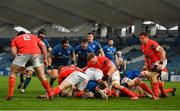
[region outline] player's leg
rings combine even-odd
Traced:
[[[130,80],[132,79],[127,78],[123,78],[121,82],[121,85],[119,85],[115,86],[119,88],[117,89],[119,89],[124,93],[129,96],[133,99],[138,99],[138,94],[135,94],[137,93],[130,91],[132,90],[127,89],[130,87],[133,87],[134,85],[134,81]]]
[[[166,91],[164,92],[168,93],[172,93],[172,96],[175,96],[176,88],[169,88],[164,90]]]
[[[161,76],[159,82],[159,88],[161,92],[161,97],[167,97],[168,95],[165,90],[164,87],[164,82],[162,81],[168,80],[168,72],[164,71],[161,71]]]
[[[48,52],[47,60],[48,64],[47,71],[47,73],[50,77],[52,69],[51,68],[52,60],[50,56],[50,52]]]
[[[130,79],[126,77],[122,79],[124,80],[121,81],[122,84],[121,85],[125,86],[125,87],[130,89],[131,91],[134,90],[132,91],[136,90],[138,85],[137,84],[135,80]],[[134,95],[135,93],[137,97],[142,97],[141,91],[140,90],[137,92],[141,92],[139,93],[134,92]],[[125,85],[123,84],[127,84],[127,86]]]
[[[25,81],[21,90],[21,93],[24,93],[25,91],[25,90],[29,84],[31,80],[32,75],[34,71],[33,67],[29,67],[25,70],[27,70],[27,73]]]
[[[51,87],[52,87],[55,81],[58,76],[58,69],[57,68],[59,67],[53,67],[53,69],[51,71],[50,79],[50,83]]]
[[[53,88],[52,90],[53,96],[58,94],[67,88],[72,86],[73,84],[67,80],[66,79],[58,86]]]
[[[156,72],[152,72],[145,70],[147,71],[142,71],[141,73],[141,77],[148,78],[150,79],[150,82],[152,87],[153,95],[153,99],[157,100],[158,99],[159,99],[158,91],[159,89],[159,83],[157,78],[159,75],[160,74]]]
[[[49,97],[53,96],[52,95],[51,88],[45,76],[44,69],[44,65],[41,66],[33,68],[35,69],[35,73],[36,73],[38,77],[41,82],[42,85],[45,89]]]
[[[14,64],[12,64],[11,67],[9,79],[9,86],[8,91],[8,95],[6,99],[7,100],[11,100],[14,94],[14,90],[16,79],[16,74],[20,72],[22,69],[22,67]]]
[[[139,85],[142,89],[151,95],[153,94],[152,90],[150,89],[146,83],[142,81],[138,78],[137,78],[133,79],[133,80],[135,84],[135,85]]]
[[[152,88],[153,94],[153,99],[158,100],[159,98],[159,92],[158,94],[159,86],[159,82],[157,78],[159,75],[159,73],[155,72],[151,72],[150,80]]]
[[[129,90],[129,89],[125,87],[120,85],[120,74],[118,73],[114,73],[112,76],[112,84],[113,88],[118,89],[124,93],[131,97],[131,99],[135,100],[138,99],[137,95],[133,92]]]
[[[33,64],[35,72],[36,73],[38,77],[41,82],[42,86],[43,86],[47,93],[50,98],[48,99],[51,99],[52,95],[50,84],[48,82],[45,75],[45,68],[43,62],[43,57],[40,55],[33,55],[31,59],[31,63]]]
[[[26,73],[26,69],[24,69],[24,70],[20,72],[20,83],[18,85],[18,89],[22,88],[22,87],[24,83],[24,76]]]
[[[9,79],[9,83],[8,98],[7,96],[6,100],[11,100],[13,95],[14,95],[14,90],[16,78],[16,74],[20,72],[24,69],[25,65],[29,59],[29,55],[25,56],[27,55],[17,55],[14,60],[11,66],[10,74]]]

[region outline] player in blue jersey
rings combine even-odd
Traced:
[[[116,66],[115,56],[116,58],[115,54],[116,56],[116,49],[113,45],[114,43],[113,39],[109,39],[108,42],[108,44],[103,47],[103,51],[104,51],[106,57],[109,58]]]
[[[94,36],[93,33],[89,32],[91,33],[88,33],[87,37],[88,41],[88,46],[90,46],[93,50],[96,56],[105,56],[104,52],[99,42],[98,42],[94,40]]]
[[[88,53],[93,53],[93,49],[89,46],[88,45],[88,40],[86,39],[82,39],[82,40],[81,44],[80,44],[75,47],[75,52],[77,60],[77,66],[81,68],[85,67],[87,64],[87,57]]]
[[[70,45],[68,40],[66,37],[61,40],[61,44],[56,45],[52,50],[51,53],[52,63],[51,67],[52,69],[51,74],[50,85],[53,86],[53,84],[56,79],[58,75],[58,70],[59,66],[66,66],[72,64],[76,63],[75,62],[75,55],[73,47]]]
[[[52,50],[52,49],[48,41],[47,40],[46,38],[45,40],[46,30],[44,29],[40,29],[38,32],[38,36],[43,42],[46,46],[47,47],[48,55],[47,59],[48,63],[47,72],[49,76],[51,72],[50,66],[51,68],[51,62],[52,62],[50,57],[50,53]]]

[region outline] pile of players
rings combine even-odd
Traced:
[[[43,86],[46,90],[46,94],[38,96],[38,98],[47,98],[50,100],[57,95],[64,96],[81,97],[86,98],[101,97],[107,100],[109,96],[110,97],[129,96],[131,100],[136,100],[142,97],[148,96],[155,100],[159,100],[159,93],[161,97],[167,97],[170,91],[174,97],[175,95],[176,88],[164,89],[164,83],[160,80],[165,80],[168,76],[166,68],[167,62],[166,53],[162,47],[156,42],[150,39],[149,38],[147,32],[142,32],[139,34],[139,38],[142,45],[141,49],[145,56],[145,61],[143,69],[139,75],[129,77],[127,76],[122,77],[120,76],[126,68],[125,62],[122,58],[120,52],[117,52],[115,47],[113,45],[113,40],[111,39],[108,40],[108,44],[102,48],[100,44],[96,41],[94,39],[93,33],[88,33],[87,38],[83,39],[81,43],[74,48],[69,44],[68,38],[63,38],[59,44],[58,44],[52,49],[45,38],[46,32],[44,29],[40,29],[37,38],[35,35],[22,33],[18,34],[18,36],[13,39],[11,45],[12,53],[15,59],[12,64],[11,69],[9,80],[9,88],[7,100],[12,100],[15,83],[15,76],[17,73],[21,73],[20,80],[18,87],[23,94],[31,79],[31,76],[34,70],[41,82]],[[149,78],[152,89],[151,90],[146,83],[141,80],[141,78]],[[44,66],[47,66],[47,72],[50,76],[50,85],[45,76]],[[53,85],[56,80],[58,77],[58,86],[53,88]],[[28,75],[24,81],[23,77],[23,71]]]

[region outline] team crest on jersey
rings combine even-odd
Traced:
[[[155,45],[153,43],[151,46],[152,49],[155,49]]]

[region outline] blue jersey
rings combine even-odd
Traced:
[[[72,46],[70,45],[65,49],[60,45],[62,44],[60,44],[56,45],[53,49],[52,48],[51,55],[55,57],[55,58],[52,59],[52,66],[59,67],[57,66],[63,65],[64,66],[69,65],[71,58],[71,56],[74,52],[74,50]]]
[[[96,91],[96,86],[99,84],[95,81],[90,80],[89,82],[88,80],[88,83],[85,89],[87,91],[89,91],[95,93]]]
[[[135,78],[140,76],[140,71],[138,70],[134,70],[126,72],[126,75],[125,76],[133,80]]]
[[[88,47],[89,45],[93,50],[96,56],[100,55],[99,54],[99,50],[102,48],[99,42],[95,41],[94,41],[90,43],[88,43]]]
[[[50,48],[50,45],[48,41],[46,40],[48,39],[42,39],[43,43],[46,45],[47,49]]]
[[[107,45],[106,44],[103,48],[103,50],[105,54],[106,57],[108,58],[116,65],[115,59],[116,49],[115,47]]]
[[[79,46],[78,44],[75,48],[75,54],[78,54],[77,62],[77,66],[81,68],[85,67],[87,64],[87,57],[88,53],[92,53],[93,51],[94,50],[90,47],[89,46],[85,49],[83,49],[81,43]]]

